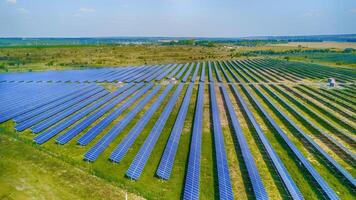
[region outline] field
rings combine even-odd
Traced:
[[[81,61],[74,47],[68,48],[66,56],[60,56],[59,48],[31,49],[37,56],[30,56],[34,63],[44,63],[38,70],[48,69],[45,63],[53,55],[54,65],[65,71],[50,74],[46,72],[11,74],[0,74],[1,93],[8,94],[1,101],[0,113],[1,146],[8,147],[1,150],[0,169],[9,169],[0,176],[0,197],[14,199],[21,197],[58,195],[63,192],[68,195],[61,198],[88,198],[89,190],[93,198],[118,199],[129,193],[129,199],[143,198],[150,199],[177,199],[195,195],[201,199],[215,199],[219,198],[252,199],[259,197],[273,199],[305,198],[310,199],[352,199],[355,195],[355,134],[355,89],[356,71],[352,68],[344,69],[337,67],[276,59],[236,59],[230,48],[222,47],[207,48],[198,46],[186,51],[186,47],[174,47],[178,52],[167,51],[172,47],[145,47],[152,51],[164,52],[155,57],[151,54],[138,58],[142,53],[134,54],[133,48],[126,55],[120,48],[130,49],[134,47],[86,47],[79,52],[96,55]],[[76,68],[70,63],[66,63],[70,57],[80,65],[94,63],[98,65],[127,65],[158,64],[152,66],[87,69],[79,71],[66,71],[65,68]],[[15,59],[22,58],[29,48],[19,48],[17,52],[5,47],[1,52]],[[163,168],[165,173],[160,173],[158,169],[165,160],[164,156],[169,149],[172,166]],[[326,87],[326,80],[331,77],[336,78],[338,85],[334,88]],[[30,176],[27,167],[15,168],[14,162],[35,167]],[[93,115],[106,107],[107,111],[93,119]],[[114,61],[118,53],[124,57],[119,61]],[[20,102],[28,102],[28,107],[21,107]],[[111,48],[113,53],[101,58]],[[39,95],[26,96],[26,91]],[[281,47],[277,52],[292,49]],[[60,135],[74,133],[70,138]],[[58,95],[56,100],[49,98],[54,94]],[[69,186],[58,190],[58,185]],[[28,187],[34,183],[38,188]],[[245,46],[244,51],[253,51]],[[269,47],[259,47],[263,51]],[[24,181],[23,177],[33,177]],[[172,66],[166,63],[179,63]],[[218,61],[203,61],[221,59]],[[80,126],[84,127],[74,132]]]
[[[327,49],[331,48],[340,49],[352,48],[356,49],[356,43],[352,42],[287,42],[289,43],[279,44],[275,44],[275,46],[279,46],[298,47],[315,48],[322,49]]]

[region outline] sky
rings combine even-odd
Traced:
[[[123,36],[160,36],[183,37],[232,37],[255,36],[286,35],[351,34],[356,34],[356,0],[0,0],[0,37],[100,37]]]

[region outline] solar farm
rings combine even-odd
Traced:
[[[0,74],[0,127],[2,131],[52,154],[73,165],[147,199],[345,199],[356,199],[355,141],[356,127],[356,70],[335,68],[320,65],[272,59],[247,59],[240,60],[205,61],[186,63],[98,68],[92,69]],[[328,78],[334,78],[337,82],[336,87],[327,87]]]

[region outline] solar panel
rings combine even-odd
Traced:
[[[213,62],[213,65],[215,72],[218,82],[222,82],[222,79],[218,69],[216,65],[217,65],[216,62]]]
[[[279,157],[273,149],[273,148],[259,125],[257,121],[250,110],[249,109],[245,101],[240,94],[237,89],[235,85],[231,85],[233,91],[235,96],[237,97],[242,106],[243,111],[245,112],[249,120],[253,126],[259,138],[265,149],[275,168],[283,182],[285,187],[289,194],[297,199],[300,195],[301,194],[298,188],[285,167]],[[298,198],[301,199],[303,198]]]
[[[186,69],[189,65],[189,63],[186,63],[181,70],[182,71],[179,71],[175,78],[178,79],[182,76]]]
[[[136,155],[129,168],[126,173],[126,176],[132,179],[137,180],[142,172],[144,167],[146,164],[155,145],[165,125],[166,121],[167,121],[176,102],[182,89],[184,84],[180,83],[172,96],[159,117],[156,122],[139,151]]]
[[[155,79],[163,73],[165,73],[163,72],[170,68],[170,65],[166,66],[162,65],[164,66],[161,66],[159,70],[155,73],[144,80],[147,82],[151,81]]]
[[[191,64],[188,70],[184,76],[182,80],[184,82],[186,82],[188,78],[189,77],[194,65],[194,63],[191,63]]]
[[[71,100],[75,98],[80,98],[80,96],[85,95],[85,93],[89,92],[89,91],[94,89],[94,87],[93,87],[78,91],[73,94],[67,96],[63,98],[53,102],[46,105],[44,105],[39,108],[23,114],[14,118],[13,120],[17,123],[20,123],[33,117],[58,106],[62,105],[62,104]]]
[[[123,94],[115,98],[110,102],[99,110],[98,110],[79,123],[57,138],[56,141],[59,144],[64,144],[68,142],[82,131],[93,123],[102,116],[128,97],[132,94],[138,89],[144,85],[144,83],[139,83],[134,86],[126,91],[122,93]]]
[[[200,82],[204,82],[205,80],[205,66],[206,62],[203,62],[201,73],[200,78]]]
[[[101,98],[109,93],[108,91],[104,90],[94,95],[75,105],[74,106],[67,109],[62,112],[59,113],[50,118],[39,123],[33,126],[31,129],[34,133],[38,133],[48,128],[56,123],[72,114],[88,105]]]
[[[67,102],[62,104],[62,105],[55,107],[57,108],[52,109],[49,111],[40,115],[38,115],[20,123],[15,126],[15,129],[18,131],[22,131],[48,118],[57,114],[66,109],[71,107],[80,102],[85,100],[86,99],[103,91],[106,91],[102,88],[97,88],[87,93],[86,94]]]
[[[163,73],[159,75],[156,79],[157,80],[162,80],[166,75],[167,77],[167,74],[173,70],[177,64],[172,64],[174,65],[171,64],[168,70],[167,70]]]
[[[174,84],[169,84],[162,94],[156,100],[153,105],[151,105],[148,111],[146,111],[145,115],[139,119],[139,120],[126,136],[115,149],[111,154],[109,158],[111,161],[116,162],[120,162],[121,160],[125,155],[130,147],[150,120],[152,116],[160,106],[164,99],[172,88]]]
[[[233,82],[232,81],[232,80],[228,75],[225,69],[224,68],[224,67],[221,62],[222,61],[218,61],[218,65],[219,65],[221,70],[222,70],[224,76],[229,83]]]
[[[128,87],[123,87],[112,93],[111,93],[87,108],[80,111],[59,124],[49,129],[37,137],[36,143],[41,144],[45,142],[49,139],[53,137],[63,130],[71,125],[77,121],[83,118],[88,114],[98,108],[112,99],[124,91],[131,86],[126,86]],[[43,139],[38,139],[40,138],[45,138]]]
[[[244,85],[242,85],[248,96],[250,96],[253,101],[266,118],[268,121],[282,138],[301,163],[311,175],[326,196],[331,199],[338,199],[338,197],[335,192],[334,192],[320,175],[309,162],[302,154],[287,136],[282,129],[281,129],[267,112],[249,91]]]
[[[214,82],[214,81],[212,73],[211,65],[211,61],[208,61],[208,74],[209,80],[210,82]]]
[[[191,81],[191,82],[195,82],[199,69],[200,65],[200,63],[198,62],[195,68],[195,70],[192,76]]]
[[[105,135],[101,139],[84,155],[84,159],[90,161],[94,161],[116,137],[127,125],[143,108],[159,89],[155,89],[138,104],[121,120]],[[169,92],[174,85],[169,84],[164,91],[158,98],[155,102],[145,114],[136,124],[130,131],[130,132],[126,137],[130,136],[134,131],[134,134],[139,134],[147,123],[153,114],[158,108],[165,97]],[[160,86],[156,87],[157,88]]]
[[[139,91],[127,100],[126,102],[110,113],[103,119],[94,126],[89,130],[81,137],[78,139],[77,143],[83,146],[88,144],[91,141],[98,135],[108,126],[117,118],[127,109],[138,99],[144,95],[152,86],[153,88],[153,83],[149,83],[148,85]],[[140,88],[136,88],[136,90],[138,89]]]
[[[238,119],[231,102],[230,98],[226,89],[224,85],[221,85],[221,89],[223,94],[223,97],[226,103],[229,117],[230,117],[232,125],[234,132],[234,136],[236,140],[239,144],[239,148],[241,149],[242,156],[247,170],[256,199],[268,199],[268,195],[266,191],[262,181],[254,160],[243,132]]]
[[[202,129],[203,115],[204,87],[204,83],[199,83],[198,94],[196,102],[196,107],[194,117],[194,121],[191,138],[189,155],[185,180],[184,187],[183,195],[183,199],[199,199],[200,185],[200,169],[201,151]]]
[[[173,165],[174,159],[177,151],[180,138],[186,117],[194,85],[193,83],[190,83],[184,98],[174,125],[172,129],[166,146],[163,155],[156,173],[158,177],[162,178],[163,179],[169,179]]]
[[[68,86],[63,86],[64,90],[60,88],[56,89],[56,93],[50,90],[42,89],[40,90],[45,92],[45,95],[35,95],[31,94],[31,92],[33,93],[34,91],[30,89],[28,90],[30,93],[26,93],[25,92],[26,96],[22,102],[16,101],[16,106],[13,106],[10,108],[7,106],[6,109],[2,109],[0,118],[0,122],[3,122],[20,115],[29,112],[49,103],[56,101],[62,98],[67,95],[69,95],[73,92],[77,92],[78,90],[77,89],[71,90],[72,89],[67,89]],[[34,102],[29,100],[29,95],[30,97],[35,96],[40,98],[35,98]],[[85,87],[80,86],[76,87],[80,90],[81,89],[85,89]],[[38,94],[38,91],[34,92]],[[2,104],[4,105],[10,105],[8,104]]]
[[[314,147],[334,168],[339,173],[355,187],[355,179],[341,166],[331,157],[311,138],[296,124],[283,112],[276,106],[272,103],[270,99],[257,88],[255,87],[253,88],[273,107],[285,120],[289,122],[289,124],[295,128],[300,134],[300,135],[308,141],[310,145]],[[314,125],[307,119],[296,110],[285,102],[284,100],[277,96],[274,97],[277,99],[285,105],[292,111],[296,113],[302,118],[310,125],[321,133],[327,135],[326,137],[330,137],[326,134],[322,132],[319,128]]]
[[[173,78],[174,75],[181,69],[182,65],[183,64],[179,64],[168,76],[167,78],[169,79]]]
[[[210,92],[210,97],[212,113],[213,133],[214,137],[215,155],[217,171],[218,183],[219,199],[233,199],[232,184],[231,186],[230,175],[228,165],[225,148],[223,135],[221,125],[219,114],[219,111],[216,98],[215,88],[215,84],[209,84]]]

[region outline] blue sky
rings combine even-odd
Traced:
[[[304,35],[327,34],[356,33],[356,0],[125,0],[0,0],[0,36],[11,37],[46,37],[117,36],[180,36],[229,37],[275,35]]]

